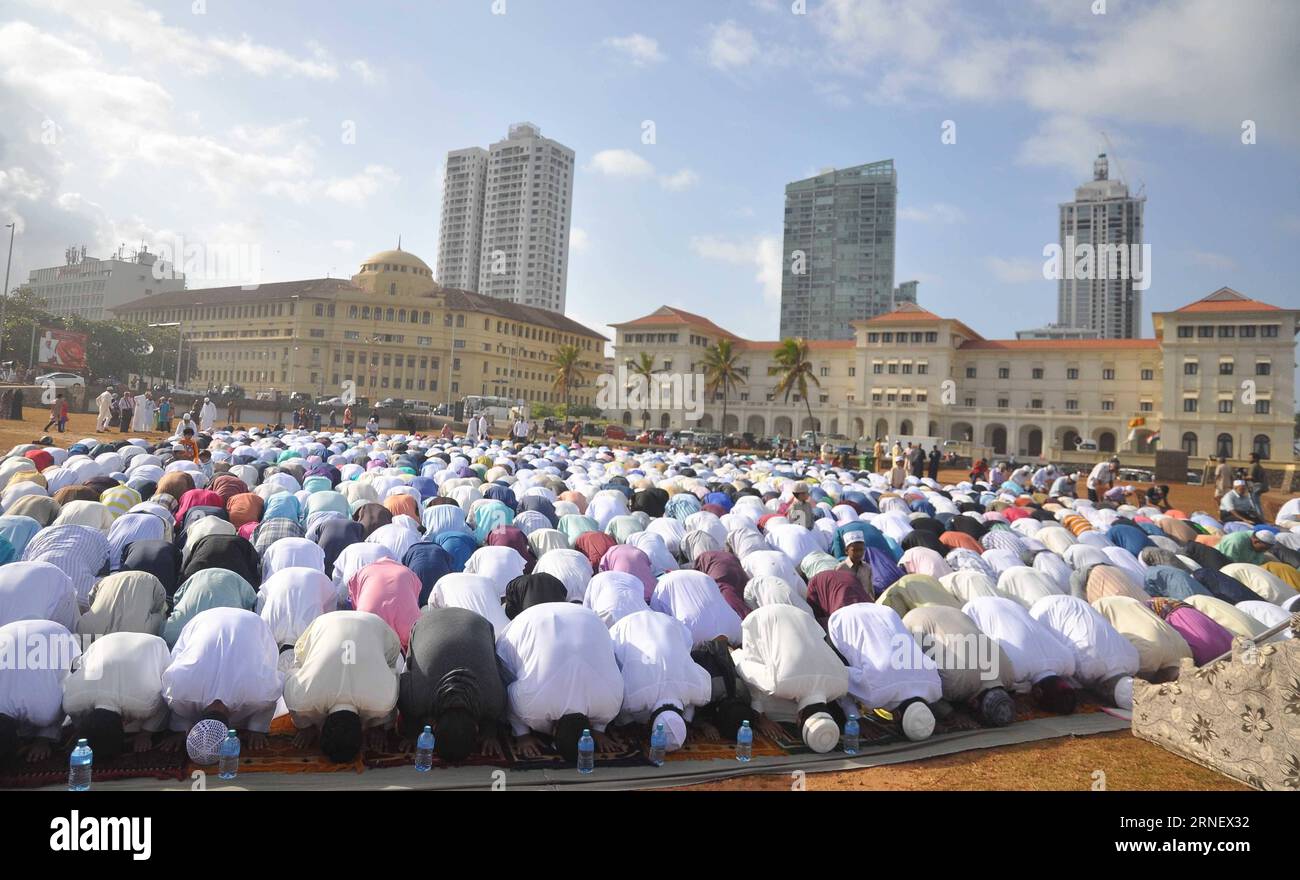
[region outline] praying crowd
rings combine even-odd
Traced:
[[[1285,503],[1274,522],[1253,524],[1111,491],[1115,468],[1105,461],[1087,478],[1090,497],[1075,497],[1079,473],[999,466],[950,485],[903,470],[886,475],[797,460],[495,439],[325,432],[189,430],[158,445],[135,439],[17,446],[0,463],[0,760],[41,760],[85,736],[98,756],[180,747],[188,733],[235,729],[256,750],[278,716],[289,715],[300,745],[345,763],[392,731],[407,745],[428,724],[442,761],[558,753],[572,767],[584,729],[606,753],[662,725],[670,751],[700,741],[734,740],[743,722],[775,738],[783,731],[817,753],[836,748],[848,714],[868,717],[911,740],[925,739],[953,711],[995,727],[1015,721],[1019,694],[1049,712],[1072,713],[1081,697],[1121,708],[1130,707],[1134,677],[1157,683],[1175,678],[1185,657],[1202,666],[1300,611],[1300,497]]]

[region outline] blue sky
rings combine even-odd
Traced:
[[[0,11],[0,194],[0,213],[19,220],[13,278],[61,261],[64,246],[81,242],[101,256],[121,242],[247,243],[259,248],[263,281],[351,274],[365,255],[396,243],[435,264],[442,164],[447,150],[497,141],[512,122],[529,120],[577,152],[568,312],[593,326],[631,319],[667,302],[700,312],[747,337],[776,336],[783,186],[822,168],[894,158],[901,183],[896,280],[919,279],[921,305],[996,337],[1055,319],[1056,284],[1041,279],[1042,249],[1056,238],[1057,208],[1087,177],[1106,130],[1131,187],[1144,182],[1154,275],[1145,311],[1177,307],[1225,285],[1279,305],[1300,305],[1294,270],[1300,239],[1300,74],[1300,4],[1281,0],[967,0],[807,0],[804,14],[789,0],[600,2],[585,0],[503,0],[452,0],[366,3],[92,0],[3,1]],[[943,121],[956,123],[957,143],[941,143]],[[1255,122],[1256,143],[1242,144],[1243,120]],[[641,140],[646,120],[654,121],[655,144]]]

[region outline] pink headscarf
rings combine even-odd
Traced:
[[[417,575],[405,566],[391,559],[379,559],[356,572],[348,582],[349,596],[354,610],[372,612],[386,621],[398,636],[402,649],[406,649],[412,629],[420,614],[419,601],[421,583]]]
[[[906,550],[900,560],[900,566],[909,573],[928,575],[937,579],[952,572],[952,568],[947,564],[943,556],[930,548],[918,546]]]
[[[606,551],[599,563],[599,571],[616,571],[628,573],[638,578],[644,586],[646,602],[649,602],[657,582],[648,555],[635,546],[625,544],[611,547]]]

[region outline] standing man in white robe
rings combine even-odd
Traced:
[[[393,629],[374,613],[355,611],[334,611],[317,617],[298,640],[293,653],[295,662],[284,683],[284,701],[299,732],[294,744],[301,749],[318,741],[329,760],[343,764],[354,760],[360,750],[365,730],[381,737],[394,720],[398,695],[400,643]]]
[[[632,613],[617,621],[609,630],[617,661],[623,676],[623,700],[619,720],[648,723],[652,734],[658,723],[664,724],[668,751],[679,749],[686,743],[687,722],[693,719],[695,707],[708,704],[712,697],[712,682],[710,674],[691,658],[692,642],[690,632],[684,624],[660,612],[645,610]]]
[[[277,667],[278,649],[270,628],[257,614],[241,608],[213,607],[199,613],[186,624],[173,648],[171,662],[163,676],[163,694],[172,712],[170,728],[183,736],[199,720],[217,719],[231,729],[248,731],[248,747],[254,749],[264,747],[277,702],[282,693],[282,677]]]
[[[124,750],[128,733],[132,737],[130,745],[134,752],[146,751],[151,747],[153,734],[165,731],[168,718],[168,708],[163,696],[163,675],[171,661],[170,653],[162,637],[146,633],[116,632],[96,638],[88,647],[63,687],[63,706],[79,736],[86,737],[97,758],[108,758]]]
[[[205,397],[204,402],[199,412],[200,430],[209,433],[213,430],[214,422],[217,415],[217,409],[214,403],[210,399]]]
[[[599,752],[614,752],[621,744],[604,732],[622,708],[623,682],[607,627],[593,611],[573,603],[543,602],[521,611],[497,638],[497,652],[507,686],[508,718],[516,739],[516,751],[525,759],[541,756],[541,747],[533,732],[553,737],[555,748],[569,765],[576,764],[579,740],[584,729],[590,730]]]
[[[812,616],[794,606],[775,604],[758,608],[746,617],[743,624],[743,647],[732,654],[737,673],[749,686],[755,711],[762,713],[757,729],[774,739],[782,736],[776,721],[798,721],[804,744],[819,754],[831,751],[840,742],[840,727],[833,713],[839,713],[839,707],[831,705],[848,692],[848,667],[826,640],[826,634]]]
[[[58,741],[63,720],[63,685],[75,660],[80,656],[79,642],[66,627],[53,621],[28,619],[13,622],[0,627],[0,722],[0,761],[21,750],[29,763],[49,757],[52,743]]]
[[[106,431],[113,421],[113,406],[114,398],[111,389],[106,388],[96,399],[97,409],[96,433]]]

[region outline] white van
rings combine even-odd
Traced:
[[[1079,440],[1075,447],[1076,451],[1087,452],[1094,452],[1099,451],[1098,443],[1096,441],[1088,440]]]

